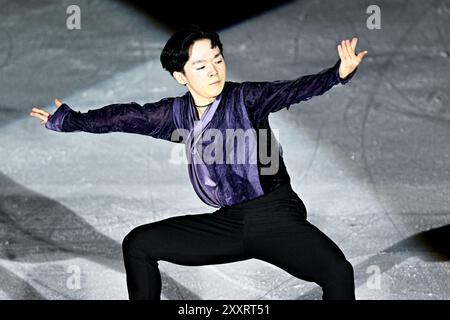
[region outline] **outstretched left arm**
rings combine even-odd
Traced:
[[[355,70],[362,61],[364,57],[368,52],[367,50],[362,51],[358,54],[355,54],[356,44],[357,46],[358,38],[354,36],[351,41],[349,40],[343,40],[337,47],[337,48],[341,62],[339,69],[339,78],[344,79]]]
[[[340,58],[334,66],[323,70],[318,73],[314,74],[305,75],[293,80],[283,80],[259,82],[242,82],[242,98],[244,103],[252,115],[253,120],[258,124],[264,122],[270,114],[268,113],[276,112],[291,105],[308,100],[315,96],[321,95],[330,89],[335,85],[348,83],[355,73],[367,51],[364,51],[355,56],[355,51],[357,38],[354,37],[351,42],[349,40],[345,40],[338,46],[338,50]]]

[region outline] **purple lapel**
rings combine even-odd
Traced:
[[[191,182],[197,194],[203,202],[214,207],[221,207],[218,195],[217,183],[212,180],[206,164],[203,162],[203,155],[198,153],[197,144],[202,143],[201,139],[220,103],[222,94],[220,94],[206,110],[199,121],[195,121],[195,115],[194,117],[195,107],[193,102],[190,98],[189,113],[189,117],[194,123],[194,128],[190,132],[186,141],[186,154],[188,161],[188,169]]]

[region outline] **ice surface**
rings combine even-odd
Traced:
[[[271,127],[279,130],[286,163],[294,188],[306,204],[309,219],[337,243],[355,268],[357,299],[449,299],[449,255],[441,243],[449,243],[450,206],[450,123],[449,58],[450,4],[445,1],[380,1],[382,29],[370,31],[366,26],[368,1],[294,1],[220,30],[230,81],[292,79],[301,75],[315,73],[334,64],[338,58],[336,46],[339,41],[357,35],[359,39],[358,50],[368,49],[369,54],[350,83],[336,87],[324,95],[271,115]],[[159,65],[159,54],[170,33],[156,18],[141,12],[123,2],[78,1],[82,15],[82,30],[68,30],[65,25],[67,2],[27,2],[1,1],[0,26],[0,209],[0,299],[127,299],[127,294],[121,252],[121,240],[135,226],[173,216],[214,211],[197,198],[190,184],[185,166],[168,161],[175,145],[143,136],[121,134],[55,133],[44,128],[28,114],[35,104],[53,113],[53,98],[58,98],[80,112],[113,103],[135,101],[142,103],[185,92]],[[267,263],[253,259],[224,265],[190,267],[161,262],[164,299],[320,299],[321,291],[315,284],[300,280]],[[378,286],[370,282],[379,270]]]

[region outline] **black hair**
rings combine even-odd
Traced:
[[[218,47],[223,56],[223,47],[217,32],[207,27],[191,24],[176,31],[169,39],[163,49],[160,56],[160,60],[163,68],[168,71],[171,75],[176,71],[184,73],[184,69],[183,68],[189,58],[189,48],[195,41],[203,39],[209,39],[211,42],[212,48]]]

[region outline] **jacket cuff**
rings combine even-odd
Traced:
[[[50,117],[45,125],[46,128],[55,131],[59,132],[63,132],[63,122],[65,117],[72,111],[73,111],[68,105],[64,103],[59,107],[57,109]]]
[[[339,69],[341,61],[340,59],[339,59],[335,66],[335,75],[337,80],[340,84],[344,85],[349,82],[356,72],[358,68],[358,67],[351,73],[345,78],[343,80],[339,75]]]

